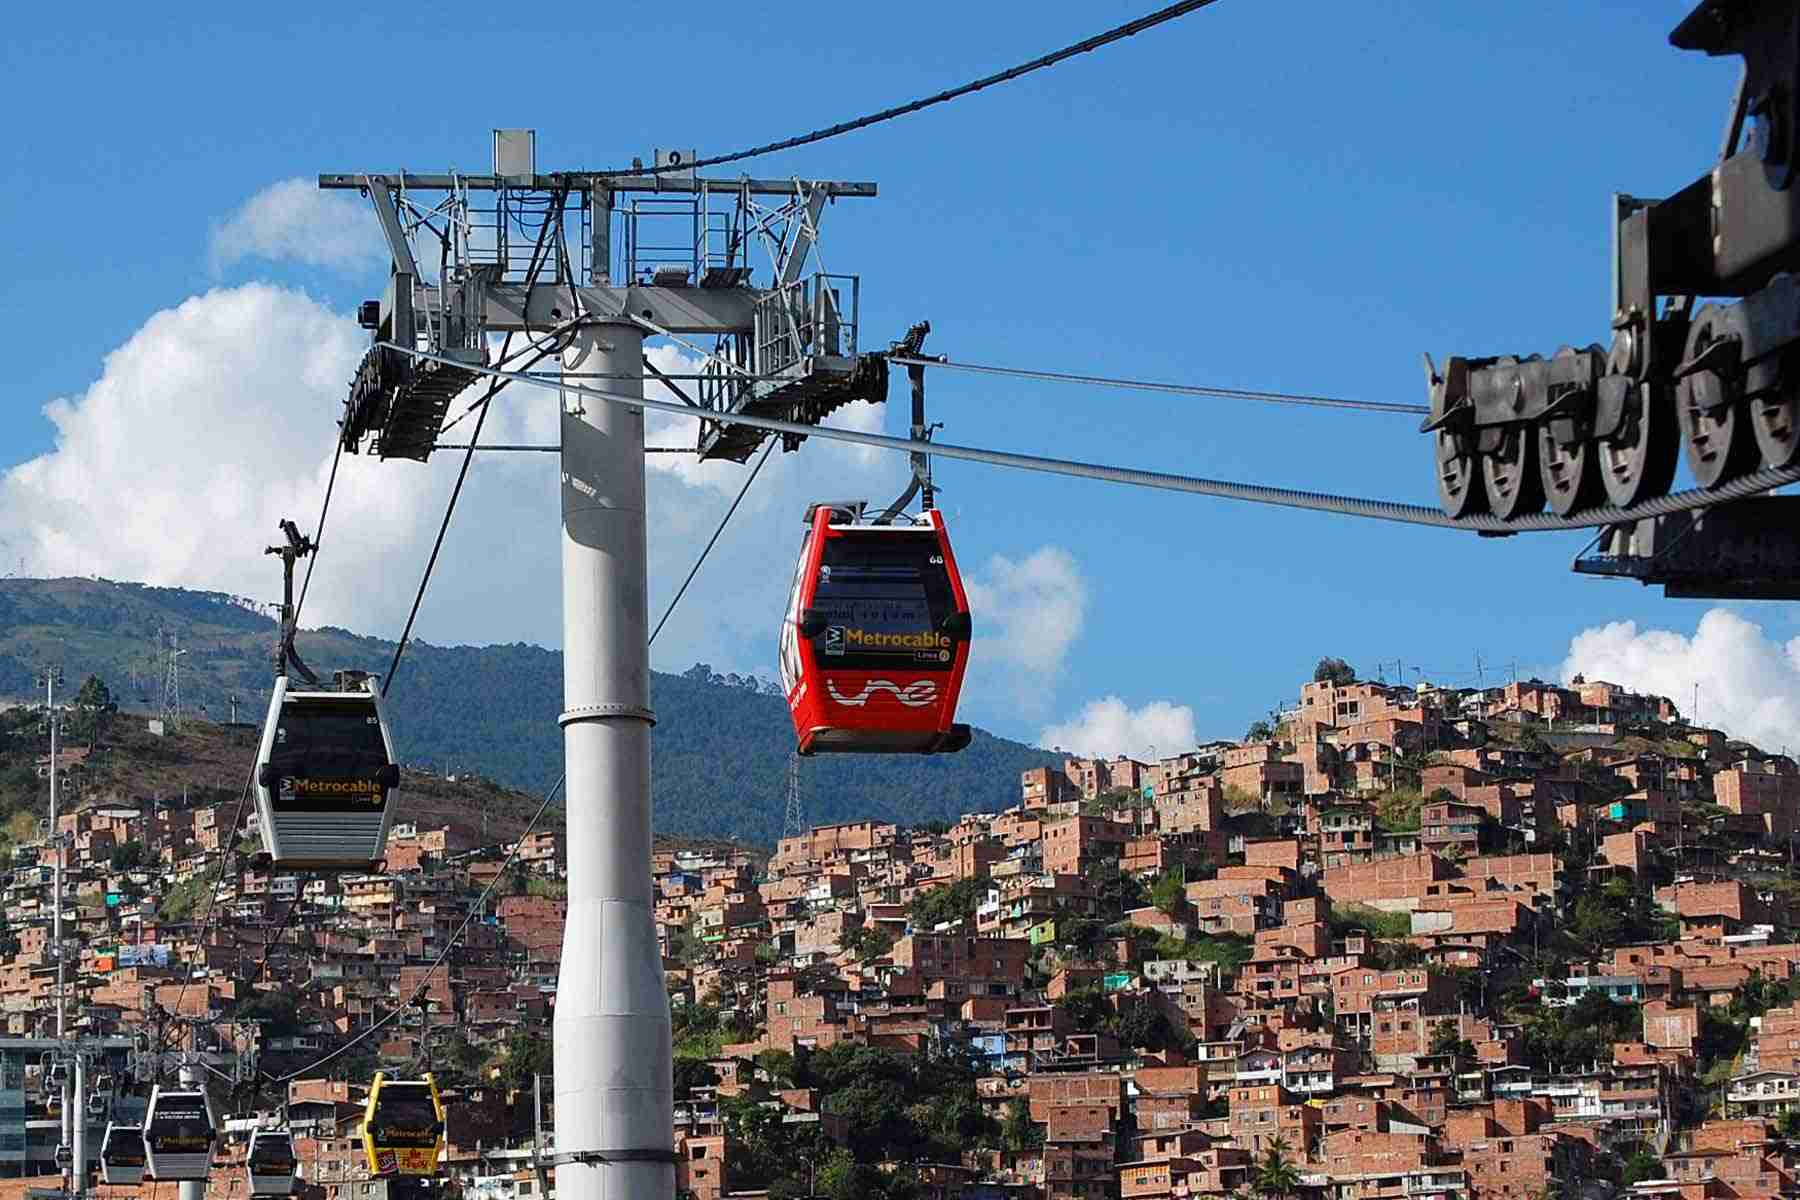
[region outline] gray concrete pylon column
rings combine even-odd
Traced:
[[[673,1195],[671,1022],[654,916],[650,859],[650,732],[644,426],[643,411],[566,391],[561,397],[561,470],[563,601],[565,800],[567,815],[567,913],[553,1023],[556,1175],[558,1200],[666,1200]],[[609,390],[642,395],[643,331],[634,325],[606,323],[582,328],[562,356],[563,370],[610,375]],[[586,1151],[613,1161],[572,1162]]]

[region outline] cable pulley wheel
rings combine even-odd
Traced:
[[[1800,356],[1790,351],[1783,356],[1780,382],[1776,388],[1755,396],[1748,405],[1751,426],[1762,467],[1777,468],[1792,465],[1800,456]]]
[[[1744,415],[1742,370],[1734,357],[1722,354],[1703,365],[1689,368],[1676,385],[1676,407],[1687,465],[1700,487],[1714,489],[1748,472],[1755,464],[1755,443]],[[1685,361],[1692,364],[1716,349],[1724,349],[1726,337],[1732,337],[1738,308],[1707,305],[1696,315],[1686,344]]]
[[[1543,480],[1537,464],[1538,435],[1532,423],[1520,423],[1499,429],[1498,443],[1492,451],[1483,451],[1480,457],[1481,473],[1493,514],[1506,521],[1541,511],[1545,498]]]
[[[1486,513],[1487,503],[1472,432],[1457,431],[1453,426],[1439,426],[1433,435],[1434,470],[1442,510],[1451,517],[1457,518]],[[1428,388],[1430,400],[1430,419],[1435,423],[1444,417],[1448,394],[1466,395],[1467,365],[1463,359],[1452,358],[1446,364],[1441,378],[1428,368]]]
[[[1539,469],[1542,487],[1550,507],[1560,517],[1595,505],[1603,494],[1595,449],[1592,440],[1594,394],[1588,393],[1580,398],[1581,408],[1565,415],[1548,416],[1537,424]],[[1579,352],[1569,347],[1562,347],[1555,355],[1556,359],[1574,359]],[[1598,347],[1590,347],[1584,353],[1598,353]]]

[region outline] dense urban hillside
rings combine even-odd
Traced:
[[[235,696],[238,720],[258,721],[266,701],[274,623],[250,603],[228,595],[87,579],[0,579],[0,696],[25,697],[42,665],[61,664],[71,693],[91,673],[105,681],[124,711],[149,711],[161,705],[164,680],[158,639],[178,638],[182,707],[216,721],[229,721]],[[560,771],[561,655],[538,646],[441,647],[418,642],[409,649],[390,699],[398,751],[410,764],[440,774],[475,774],[537,793],[553,785]],[[792,739],[784,704],[765,684],[696,667],[681,675],[654,674],[654,821],[659,831],[771,843],[780,833],[785,807],[785,775]],[[905,756],[810,760],[802,765],[803,804],[809,824],[869,818],[909,824],[1002,807],[1016,800],[1019,771],[1051,761],[1050,754],[981,733],[962,754],[926,759]],[[352,667],[385,672],[393,644],[330,627],[301,634],[299,653],[317,671]]]

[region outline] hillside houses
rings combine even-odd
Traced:
[[[1293,1170],[1293,1194],[1319,1200],[1540,1200],[1548,1194],[1771,1198],[1797,1194],[1792,1134],[1800,1136],[1800,891],[1767,852],[1800,826],[1800,772],[1790,760],[1686,726],[1669,701],[1582,679],[1467,690],[1308,682],[1265,738],[1192,747],[1155,761],[1070,757],[1020,776],[1016,806],[927,827],[866,820],[811,828],[762,853],[733,846],[659,848],[651,869],[675,1035],[677,1189],[705,1200],[758,1195],[837,1155],[878,1164],[891,1194],[1026,1200],[1228,1197],[1252,1187],[1273,1158]],[[347,1147],[369,1072],[434,1062],[454,1085],[449,1172],[482,1195],[529,1196],[529,1076],[517,1065],[552,1023],[564,921],[562,839],[553,827],[496,846],[473,825],[397,826],[380,872],[304,877],[273,873],[231,850],[253,827],[231,827],[231,806],[110,805],[66,814],[67,918],[82,936],[77,992],[102,1033],[147,1034],[175,1012],[257,1051],[266,1070],[301,1070],[286,1098],[310,1195],[349,1200],[363,1170]],[[13,1039],[49,1029],[48,845],[21,846],[3,890],[10,941],[0,965],[0,1012]],[[306,1064],[381,1023],[380,1035],[315,1078]],[[879,1079],[905,1102],[880,1116],[860,1083]]]

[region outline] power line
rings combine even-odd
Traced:
[[[423,994],[431,979],[460,943],[462,937],[477,915],[485,910],[486,902],[523,845],[562,788],[567,776],[559,776],[502,862],[499,869],[456,931],[420,980],[408,1000],[398,1005],[377,1021],[342,1045],[299,1070],[279,1077],[268,1077],[267,1084],[278,1086],[307,1075],[372,1036],[402,1013]]]
[[[657,635],[670,617],[759,473],[769,457],[776,442],[770,440],[765,444],[763,452],[690,570],[649,637],[648,644],[653,644]]]
[[[1358,400],[1313,395],[1225,388],[1033,370],[895,355],[888,355],[889,362],[901,365],[952,369],[994,375],[1215,398],[1238,399],[1326,408],[1359,410],[1408,415],[1430,415],[1429,406]]]
[[[1254,503],[1437,528],[1505,534],[1603,527],[1741,499],[1800,481],[1800,465],[1762,469],[1712,489],[1692,489],[1657,497],[1627,508],[1606,506],[1563,517],[1548,513],[1531,514],[1508,522],[1490,514],[1453,518],[1438,509],[1393,501],[1336,495],[1034,455],[933,441],[929,446],[930,455],[1011,468]],[[740,413],[692,409],[680,404],[525,377],[508,372],[469,366],[480,373],[568,391],[605,401],[698,419],[808,437],[840,441],[908,454],[920,452],[918,441],[822,425],[812,425]],[[404,352],[435,361],[453,361],[426,351],[405,348]]]
[[[637,167],[592,173],[601,178],[683,172],[739,161],[819,142],[907,115],[1011,80],[1128,38],[1210,5],[1216,0],[1185,0],[1029,61],[972,82],[801,135],[726,154],[700,158],[690,162],[657,164],[647,168]]]

